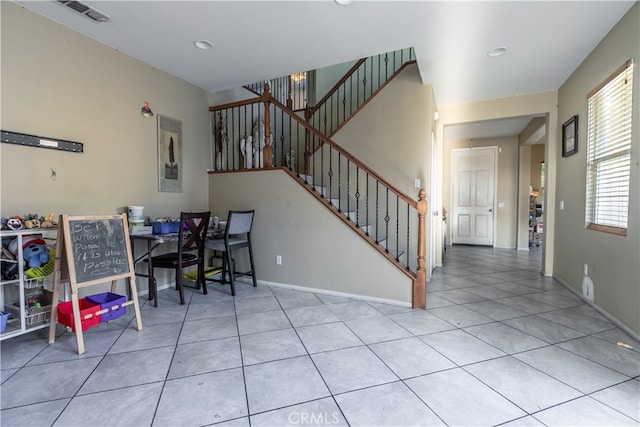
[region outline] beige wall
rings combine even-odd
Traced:
[[[624,324],[634,332],[640,335],[640,178],[638,167],[640,156],[640,75],[637,61],[634,66],[634,110],[632,135],[629,223],[627,237],[586,230],[585,223],[587,98],[587,94],[630,58],[640,59],[640,4],[636,3],[562,86],[559,90],[558,122],[562,123],[575,114],[579,116],[579,143],[577,153],[567,158],[560,158],[560,146],[552,148],[559,159],[557,187],[557,200],[564,203],[564,210],[558,210],[556,225],[554,276],[582,294],[583,264],[589,265],[589,276],[594,282],[595,304]]]
[[[352,119],[333,137],[334,141],[379,174],[385,179],[412,198],[417,199],[418,191],[414,186],[414,179],[420,179],[422,187],[428,190],[431,133],[432,125],[431,120],[434,111],[432,86],[421,84],[417,65],[410,65],[395,78]]]
[[[495,235],[494,246],[500,248],[516,248],[516,240],[518,180],[518,143],[517,136],[491,139],[475,139],[471,142],[474,148],[485,147],[498,147],[496,169],[497,173],[496,180],[496,197],[495,204],[496,208]],[[452,186],[451,175],[452,149],[466,149],[470,147],[470,140],[463,141],[450,141],[445,144],[443,159],[444,168],[443,183],[443,205],[447,212],[447,217],[450,225],[452,211],[451,198]],[[449,226],[447,232],[447,240],[450,241],[451,227]],[[500,207],[500,203],[505,205]]]
[[[361,295],[375,300],[411,304],[411,280],[388,261],[330,211],[322,206],[320,202],[285,172],[279,170],[211,174],[209,178],[210,188],[210,208],[214,216],[226,217],[229,210],[256,209],[252,235],[256,268],[260,282],[324,290],[328,292]],[[237,259],[240,271],[248,268],[246,256],[239,255]],[[276,255],[282,256],[282,265],[275,265]]]
[[[1,167],[1,215],[48,214],[107,214],[121,212],[129,205],[145,206],[145,214],[157,216],[178,215],[180,211],[205,209],[208,205],[206,168],[210,167],[209,121],[207,96],[204,91],[58,24],[23,9],[11,2],[2,1],[2,10],[2,69],[2,129],[17,132],[80,142],[84,143],[84,153],[80,154],[8,144],[0,144]],[[158,113],[183,121],[183,191],[179,193],[158,192],[157,141],[157,117]],[[144,101],[148,101],[156,116],[149,120],[139,114]]]
[[[208,208],[208,183],[206,170],[210,165],[209,122],[207,94],[198,88],[58,24],[23,9],[11,2],[2,1],[0,5],[2,11],[1,42],[1,126],[3,130],[84,143],[84,152],[80,154],[0,143],[0,210],[2,216],[50,213],[76,215],[123,213],[128,205],[142,205],[146,216],[177,216],[181,210],[203,210]],[[179,193],[158,192],[157,119],[158,113],[181,120],[183,127],[183,191]],[[156,116],[146,120],[139,113],[144,101],[148,101]],[[170,270],[161,270],[158,275],[160,284],[173,282]],[[146,291],[146,281],[137,280],[139,290]]]

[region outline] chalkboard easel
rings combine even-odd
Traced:
[[[121,306],[133,305],[136,319],[137,331],[142,329],[135,279],[135,273],[128,232],[126,214],[120,215],[84,216],[75,216],[61,215],[59,219],[51,314],[51,322],[49,334],[49,343],[54,343],[57,320],[57,310],[60,284],[69,282],[71,289],[71,298],[78,354],[85,352],[79,304],[78,289],[111,281],[111,292],[115,293],[117,281],[125,278],[130,286],[130,299]],[[104,308],[95,314],[101,314],[109,310]]]

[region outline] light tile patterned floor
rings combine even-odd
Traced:
[[[527,252],[456,246],[447,250],[443,268],[438,269],[429,285],[427,311],[273,287],[238,284],[238,296],[232,299],[227,288],[212,284],[209,295],[187,291],[187,305],[179,305],[176,290],[161,291],[159,308],[143,300],[142,315],[143,331],[135,331],[131,313],[109,324],[102,324],[85,333],[86,354],[75,354],[75,336],[62,330],[55,344],[48,345],[44,330],[1,342],[1,403],[0,422],[2,426],[304,426],[425,426],[518,425],[523,426],[640,425],[640,345],[555,281],[539,276],[540,249]],[[616,345],[619,340],[634,346],[631,350]]]

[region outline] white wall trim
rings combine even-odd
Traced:
[[[256,280],[259,285],[271,286],[281,288],[326,295],[352,299],[364,301],[380,303],[405,307],[411,307],[411,303],[400,301],[387,299],[376,297],[360,295],[341,292],[315,288],[279,283],[272,282],[261,280]],[[250,279],[241,278],[236,280],[247,283],[251,283]]]
[[[555,280],[561,284],[571,292],[577,296],[587,304],[593,308],[616,326],[622,330],[632,338],[637,341],[640,341],[640,335],[637,334],[627,326],[614,317],[606,311],[594,303],[584,297],[581,293],[574,289],[561,279],[555,276],[552,276],[554,280]]]

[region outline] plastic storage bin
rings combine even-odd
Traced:
[[[122,306],[126,301],[126,297],[109,292],[87,296],[86,299],[89,302],[100,306],[100,310],[108,309],[109,311],[100,315],[101,319],[101,322],[107,322],[118,318],[126,313],[126,307]]]
[[[7,312],[0,311],[0,333],[4,332],[6,329],[8,317],[9,317],[11,313]]]
[[[174,221],[172,222],[153,222],[152,224],[153,230],[153,234],[158,234],[179,233],[179,221]]]
[[[82,331],[84,331],[99,324],[101,315],[95,313],[100,310],[100,305],[93,304],[86,300],[86,298],[79,299],[79,305]],[[72,328],[72,332],[77,331],[74,323],[72,303],[70,300],[65,302],[60,302],[57,307],[58,322],[64,325]]]

